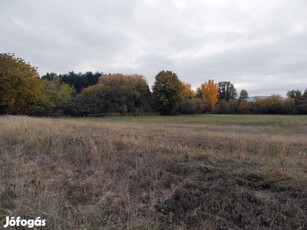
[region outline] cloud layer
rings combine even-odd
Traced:
[[[195,88],[209,79],[217,81],[227,80],[233,82],[238,89],[246,88],[250,95],[268,95],[274,93],[285,95],[288,89],[307,89],[307,2],[303,0],[292,1],[288,0],[252,0],[248,1],[230,0],[205,1],[201,0],[171,0],[167,1],[157,0],[127,1],[121,0],[64,0],[43,1],[27,0],[1,0],[0,5],[1,52],[11,52],[37,66],[41,75],[50,72],[64,73],[70,71],[94,71],[132,73],[143,74],[152,86],[155,75],[161,70],[166,69],[174,71],[183,81],[191,83]]]

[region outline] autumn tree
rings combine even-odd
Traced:
[[[274,114],[286,114],[293,113],[295,109],[295,103],[293,99],[285,99],[279,95],[271,95],[270,97],[262,98],[256,98],[253,108],[253,112],[257,113]]]
[[[215,80],[207,80],[209,81],[201,85],[201,92],[202,100],[207,104],[208,104],[211,110],[214,109],[215,105],[217,104],[218,96],[218,89],[215,84],[214,81]]]
[[[219,95],[219,99],[223,99],[227,101],[230,99],[236,99],[237,95],[237,92],[234,86],[231,82],[228,81],[218,82]]]
[[[182,82],[182,96],[183,98],[181,102],[179,103],[178,112],[182,114],[196,114],[203,113],[204,111],[205,106],[203,102],[200,98],[196,98],[196,94],[194,90],[192,89],[191,84]]]
[[[190,99],[194,98],[196,94],[195,93],[193,89],[192,88],[191,84],[182,82],[182,94],[184,98],[186,98]]]
[[[114,74],[110,75],[107,75],[100,77],[99,82],[95,85],[86,88],[82,91],[80,100],[84,101],[83,105],[87,107],[89,113],[124,113],[145,112],[150,110],[151,93],[148,86],[146,81],[142,75],[133,75]]]
[[[183,99],[183,86],[181,82],[176,74],[170,71],[160,71],[156,76],[154,85],[153,86],[153,92],[154,98],[158,111],[162,114],[172,114],[176,113],[180,103]]]
[[[42,106],[45,100],[45,96],[43,92],[42,82],[39,78],[39,75],[36,69],[22,59],[20,58],[16,58],[13,54],[5,53],[1,53],[0,56],[0,110],[5,113],[18,114],[30,114],[34,112],[37,107]]]
[[[241,113],[252,113],[252,109],[253,109],[254,102],[245,100],[242,100],[239,104],[238,108],[238,112]]]
[[[70,115],[83,115],[81,116],[92,114],[99,114],[106,113],[104,106],[105,106],[104,99],[104,85],[102,84],[97,83],[96,85],[90,86],[84,89],[83,90],[80,94],[76,96],[73,100],[72,106],[73,108],[71,112],[72,114]]]

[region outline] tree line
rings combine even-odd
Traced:
[[[16,58],[13,54],[0,53],[0,114],[21,114],[47,116],[59,116],[63,115],[76,116],[97,116],[107,114],[145,114],[149,113],[172,114],[230,113],[251,114],[307,114],[307,91],[291,90],[287,93],[287,99],[275,94],[265,98],[249,99],[247,90],[243,89],[238,93],[231,81],[224,81],[216,83],[212,80],[207,81],[194,91],[189,83],[182,82],[173,71],[161,71],[156,75],[154,85],[150,88],[144,76],[136,74],[131,75],[119,74],[104,74],[100,72],[94,72],[79,73],[71,72],[64,74],[48,73],[40,77],[36,68],[20,58]]]

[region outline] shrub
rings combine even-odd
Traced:
[[[193,99],[186,99],[180,103],[179,108],[179,112],[183,114],[196,114],[203,113],[204,111],[204,104],[201,99],[195,98],[191,98]]]

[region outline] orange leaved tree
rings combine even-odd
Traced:
[[[209,81],[201,85],[201,90],[202,100],[210,106],[211,110],[214,109],[215,105],[217,104],[218,98],[218,89],[215,84],[214,81],[215,80],[207,80]]]
[[[195,93],[193,89],[192,88],[191,84],[182,82],[182,94],[184,98],[186,98],[191,99],[195,97]]]

